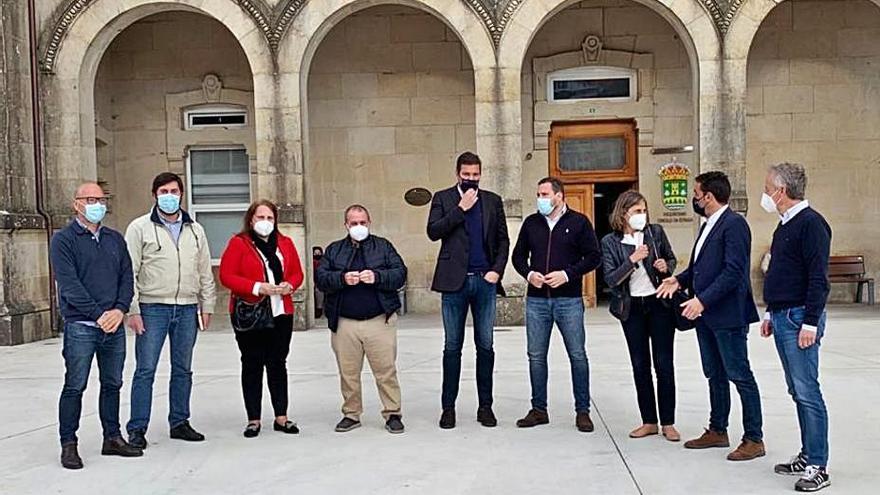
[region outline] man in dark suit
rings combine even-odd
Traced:
[[[735,384],[742,403],[744,434],[740,446],[728,455],[728,460],[737,461],[750,460],[764,455],[761,403],[758,386],[750,367],[747,342],[749,324],[759,321],[751,289],[749,273],[751,234],[745,218],[730,210],[728,204],[731,188],[727,176],[720,172],[707,172],[696,177],[693,202],[694,211],[707,219],[701,228],[688,268],[677,276],[666,278],[658,291],[660,297],[669,297],[680,287],[685,287],[693,297],[681,305],[684,317],[695,320],[703,370],[708,380],[711,406],[709,427],[701,437],[684,443],[686,448],[699,449],[730,446],[727,431],[730,408],[730,381]]]
[[[481,162],[477,155],[465,151],[456,161],[457,184],[434,195],[427,225],[427,235],[433,241],[442,241],[431,289],[442,293],[442,312],[445,335],[443,371],[441,428],[448,429],[455,427],[455,402],[458,394],[461,369],[461,352],[464,338],[466,317],[469,307],[473,316],[478,397],[477,419],[483,426],[492,427],[498,424],[492,409],[492,377],[494,366],[493,331],[496,309],[496,294],[504,295],[501,283],[509,252],[509,240],[502,200],[497,194],[479,189]]]

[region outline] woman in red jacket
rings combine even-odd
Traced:
[[[261,200],[253,203],[246,212],[243,231],[233,236],[222,256],[220,267],[220,282],[231,291],[230,313],[237,298],[252,304],[269,297],[273,320],[272,328],[254,328],[247,331],[235,331],[235,336],[241,355],[242,368],[241,381],[248,422],[243,435],[248,438],[256,437],[261,429],[262,375],[265,367],[275,418],[273,430],[293,434],[300,432],[297,425],[287,418],[288,396],[286,361],[289,352],[293,320],[293,307],[292,294],[303,282],[304,276],[298,253],[291,239],[277,231],[277,206],[268,200]]]

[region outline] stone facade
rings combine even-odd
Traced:
[[[749,212],[755,233],[755,260],[765,249],[773,218],[754,212],[765,165],[783,159],[804,161],[811,173],[810,197],[836,228],[834,251],[866,253],[870,273],[877,275],[878,260],[869,215],[878,210],[871,187],[876,183],[878,134],[876,79],[879,0],[769,0],[502,0],[46,0],[37,2],[47,208],[55,226],[64,224],[74,188],[81,180],[99,178],[113,184],[126,201],[114,201],[114,221],[122,222],[149,203],[143,192],[120,193],[162,167],[179,170],[182,162],[167,104],[179,95],[194,97],[205,74],[220,74],[226,88],[250,94],[252,134],[245,146],[250,161],[251,196],[274,198],[282,207],[282,222],[303,248],[341,235],[340,218],[330,212],[348,200],[373,203],[378,226],[406,247],[416,308],[436,309],[436,298],[424,290],[436,248],[421,237],[426,211],[401,204],[401,193],[409,186],[441,187],[452,180],[441,168],[456,153],[470,147],[485,159],[485,185],[505,197],[512,235],[531,208],[533,181],[546,170],[546,122],[604,115],[635,117],[640,129],[640,188],[649,195],[651,210],[658,211],[657,157],[645,154],[654,147],[693,144],[695,153],[678,157],[696,171],[721,169],[734,179],[734,209]],[[0,93],[18,112],[6,113],[3,130],[3,198],[0,209],[18,216],[0,227],[4,274],[0,323],[10,321],[13,307],[46,313],[48,284],[44,242],[37,248],[41,223],[36,215],[32,158],[29,149],[25,6],[2,3],[4,62]],[[651,66],[640,66],[640,100],[633,104],[558,110],[537,97],[535,67],[544,59],[576,51],[586,35],[600,35],[609,49],[651,58]],[[352,177],[364,177],[350,197],[326,193],[325,184],[351,183]],[[117,47],[146,37],[150,24],[152,45],[126,58]],[[696,228],[694,223],[674,233],[677,248],[684,251]],[[513,300],[503,302],[505,320],[514,322],[520,311]],[[156,18],[193,27],[160,32]],[[389,174],[387,185],[377,180],[401,162],[422,164]],[[138,92],[138,78],[147,98],[143,103],[124,97]],[[121,124],[134,109],[143,113],[144,121]],[[522,282],[511,272],[505,279],[515,291]],[[355,27],[369,17],[382,26]],[[27,273],[12,268],[31,259]],[[42,331],[21,331],[17,335],[40,336]],[[12,224],[32,227],[26,233]]]

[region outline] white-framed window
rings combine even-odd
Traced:
[[[203,105],[191,108],[184,111],[184,126],[185,130],[195,130],[216,128],[225,129],[246,127],[248,123],[247,109],[233,105]]]
[[[204,227],[214,264],[219,264],[219,260],[230,238],[241,230],[244,215],[251,202],[249,160],[245,147],[191,147],[187,153],[187,195],[190,215]]]
[[[547,76],[547,102],[587,101],[594,100],[618,102],[633,101],[637,100],[637,71],[632,69],[613,67],[597,66],[599,67],[579,67],[551,72]]]

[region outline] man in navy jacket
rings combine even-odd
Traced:
[[[741,445],[726,457],[733,461],[750,460],[764,455],[761,402],[758,386],[750,367],[747,340],[749,324],[759,321],[752,293],[749,277],[751,233],[745,218],[730,210],[728,205],[731,189],[727,176],[721,172],[707,172],[696,177],[693,202],[695,212],[708,219],[701,228],[687,269],[678,275],[665,279],[657,294],[667,298],[680,287],[686,288],[692,298],[681,305],[685,317],[696,320],[696,328],[704,374],[708,378],[711,409],[709,427],[701,437],[684,443],[686,448],[697,449],[729,446],[727,430],[730,407],[730,381],[735,384],[742,403],[744,432]]]
[[[133,297],[133,271],[125,240],[121,234],[101,225],[106,209],[107,200],[100,185],[87,183],[78,187],[73,205],[77,215],[68,225],[53,236],[50,248],[52,266],[57,284],[60,310],[64,320],[63,351],[66,372],[59,404],[59,431],[62,450],[61,459],[62,467],[78,470],[84,466],[77,450],[78,440],[76,434],[79,427],[83,393],[86,388],[93,358],[97,356],[100,385],[99,412],[104,439],[101,455],[142,456],[142,450],[131,446],[122,438],[119,420],[119,404],[126,350],[125,330],[122,323]]]
[[[513,267],[529,283],[526,310],[527,349],[532,395],[532,407],[525,417],[517,421],[517,427],[531,427],[549,423],[547,396],[548,366],[547,359],[552,328],[555,323],[561,334],[570,360],[577,429],[582,432],[592,432],[594,428],[590,415],[589,372],[584,321],[584,305],[582,291],[582,277],[596,268],[601,260],[601,253],[592,224],[586,216],[569,208],[565,202],[563,182],[555,178],[545,177],[538,182],[537,195],[538,212],[528,216],[523,222],[512,256]]]

